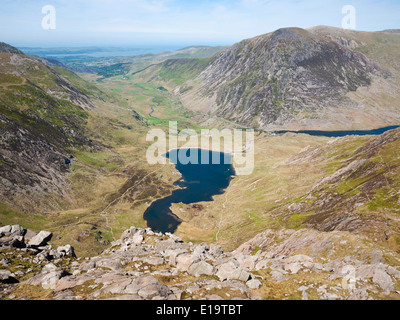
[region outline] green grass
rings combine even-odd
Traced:
[[[148,118],[147,121],[148,124],[152,126],[163,125],[169,125],[169,120],[164,120],[156,118]]]
[[[388,188],[383,188],[379,190],[378,190],[376,194],[374,195],[374,199],[368,203],[367,204],[368,209],[372,211],[379,211],[387,209],[394,211],[399,212],[400,207],[399,204],[399,198],[398,194],[391,194],[392,189]]]
[[[61,133],[56,127],[65,129],[69,127],[73,127],[75,132],[81,130],[88,118],[88,113],[78,106],[66,100],[54,98],[36,87],[29,85],[13,86],[11,89],[0,92],[0,112],[10,118],[18,121],[23,126],[28,126],[51,137],[60,137]]]
[[[0,84],[4,83],[11,84],[21,84],[23,81],[23,79],[17,76],[10,74],[0,73]]]
[[[303,223],[305,220],[307,216],[308,215],[302,214],[295,214],[289,216],[289,227],[292,229],[298,229],[302,227],[303,227]]]
[[[123,76],[130,72],[130,64],[123,63],[119,63],[110,66],[102,67],[98,74],[104,78],[109,78],[119,76]]]
[[[258,252],[262,250],[262,248],[258,246],[257,245],[255,249],[252,253],[253,256],[257,254]]]
[[[78,161],[79,162],[90,167],[98,168],[99,169],[104,168],[110,170],[115,170],[119,169],[119,167],[116,163],[109,162],[109,156],[105,152],[91,153],[79,151],[75,151],[74,153]]]
[[[264,223],[264,219],[259,216],[260,215],[254,212],[250,212],[246,210],[245,212],[247,213],[250,220],[256,225],[262,225]]]
[[[371,177],[367,176],[363,176],[353,179],[348,178],[343,181],[340,181],[339,184],[336,189],[339,194],[342,194],[347,193],[351,191],[352,195],[355,195],[361,192],[360,187],[363,183],[367,182]]]
[[[209,63],[211,58],[199,58],[197,59],[174,59],[168,60],[163,63],[158,75],[162,80],[167,82],[171,81],[177,85],[181,85],[189,79],[193,79],[204,70]]]
[[[147,85],[149,84],[141,83],[135,83],[134,85],[139,88],[143,90],[145,94],[146,93],[149,94],[149,93],[152,94],[156,94],[158,93],[154,87]]]
[[[0,225],[14,225],[19,224],[26,228],[31,229],[37,231],[43,230],[49,223],[46,217],[29,213],[23,213],[11,208],[9,205],[0,202]]]
[[[136,92],[134,91],[129,93],[134,94],[134,97],[135,101],[140,102],[144,101],[148,98],[146,96],[140,95],[136,95]]]

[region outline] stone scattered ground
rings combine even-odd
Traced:
[[[397,254],[376,248],[366,239],[343,232],[324,233],[309,229],[295,230],[267,230],[232,252],[225,252],[217,245],[185,243],[175,235],[155,233],[149,229],[141,229],[133,227],[122,234],[121,239],[112,243],[111,247],[98,256],[91,258],[77,258],[71,245],[54,248],[49,244],[52,234],[44,231],[37,234],[20,226],[6,226],[0,228],[0,299],[5,300],[152,300],[218,300],[307,299],[339,300],[400,299],[400,260]]]

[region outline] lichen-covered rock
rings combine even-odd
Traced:
[[[51,292],[51,298],[66,300],[99,299],[128,299],[165,300],[222,298],[223,299],[262,299],[252,294],[261,292],[267,294],[266,298],[276,298],[274,294],[280,294],[282,298],[293,297],[305,300],[317,297],[326,300],[351,299],[371,299],[371,293],[379,295],[394,295],[400,275],[397,265],[391,266],[379,261],[385,261],[385,252],[367,244],[361,249],[359,238],[345,233],[325,233],[307,229],[298,231],[268,230],[243,245],[233,252],[222,253],[220,249],[204,243],[199,245],[181,243],[173,236],[159,235],[146,229],[131,228],[117,241],[100,255],[82,260],[66,254],[72,247],[66,246],[53,250],[50,245],[45,247],[16,249],[14,255],[7,259],[9,248],[3,256],[0,249],[1,264],[6,268],[21,269],[13,273],[7,270],[0,272],[1,282],[13,287],[20,277],[32,276],[21,283],[25,285],[38,286]],[[14,258],[30,262],[35,270],[27,270],[23,265],[15,266]],[[343,251],[335,252],[334,247],[343,250],[339,245],[360,254],[357,258]],[[133,240],[138,235],[144,238],[136,244]],[[173,244],[185,245],[177,248]],[[330,250],[327,258],[326,247]],[[367,263],[372,259],[374,263]],[[272,290],[277,290],[273,295]]]
[[[0,283],[4,284],[17,283],[18,281],[14,278],[17,276],[8,270],[0,270]]]
[[[25,284],[38,286],[38,285],[42,286],[42,288],[46,290],[50,289],[52,290],[56,289],[59,280],[67,275],[67,272],[64,270],[51,263],[43,267],[42,272],[39,274],[31,278],[24,282]]]
[[[210,276],[215,274],[216,269],[210,264],[204,261],[200,261],[196,263],[193,263],[190,267],[189,266],[188,273],[198,277],[202,275],[208,275]]]
[[[394,291],[395,285],[395,284],[392,279],[386,272],[386,271],[381,268],[377,268],[374,270],[373,281],[374,283],[380,286],[380,288],[385,292],[383,293],[388,294],[393,291]]]
[[[41,231],[40,233],[35,236],[29,241],[28,245],[32,247],[39,247],[46,246],[47,244],[51,239],[53,235],[51,232],[45,231]]]
[[[250,275],[244,268],[240,266],[236,259],[230,259],[229,261],[224,263],[219,266],[218,265],[218,270],[216,274],[219,278],[221,281],[228,280],[233,280],[235,279],[243,281],[248,281],[250,276]]]
[[[10,225],[8,226],[0,227],[0,237],[7,236],[24,236],[26,232],[26,231],[22,226],[18,225]]]
[[[70,245],[64,245],[66,246],[61,246],[57,248],[57,252],[60,257],[65,256],[76,257],[74,248]]]

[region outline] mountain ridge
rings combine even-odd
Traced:
[[[3,42],[0,42],[0,53],[11,53],[18,54],[22,54],[24,53],[20,50],[10,45]]]
[[[391,105],[387,99],[378,97],[384,104],[386,112],[379,108],[378,112],[370,100],[366,105],[362,99],[365,93],[370,96],[382,86],[388,91],[397,91],[398,68],[375,54],[371,56],[365,49],[377,41],[363,38],[379,37],[374,33],[354,31],[322,26],[306,29],[296,28],[283,28],[271,33],[244,40],[213,56],[209,64],[198,76],[175,88],[174,92],[179,95],[186,106],[192,109],[221,117],[245,126],[268,130],[326,130],[337,130],[375,128],[398,124],[400,120],[398,116],[392,119],[398,107],[398,95],[393,98],[397,103]],[[397,47],[397,36],[393,35],[392,40]],[[359,109],[364,110],[356,114]],[[375,120],[375,125],[370,124]]]

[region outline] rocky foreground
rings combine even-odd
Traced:
[[[155,233],[149,229],[140,229],[133,227],[122,234],[121,238],[100,255],[92,258],[77,258],[71,245],[55,248],[48,244],[53,234],[43,231],[37,234],[20,226],[6,226],[0,228],[0,299],[93,300],[140,300],[144,299],[175,300],[195,299],[220,300],[247,299],[251,300],[270,299],[314,299],[335,300],[400,299],[400,260],[398,254],[376,247],[369,240],[344,232],[323,233],[308,229],[298,230],[267,230],[232,252],[226,252],[218,245],[185,243],[175,235]]]

